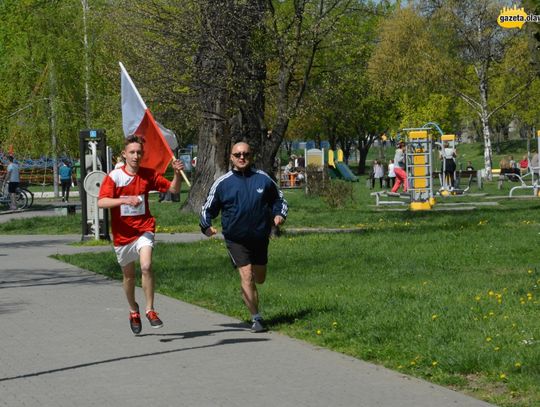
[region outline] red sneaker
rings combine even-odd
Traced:
[[[149,321],[152,328],[160,328],[163,326],[163,322],[161,320],[158,316],[158,312],[157,314],[154,310],[150,310],[146,312],[146,315]]]
[[[129,319],[130,325],[130,327],[132,331],[136,335],[140,333],[142,329],[142,325],[140,317],[140,314],[137,307],[137,311],[130,311]]]

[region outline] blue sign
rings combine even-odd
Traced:
[[[95,130],[91,130],[90,133],[90,138],[96,138],[97,136],[97,131]]]

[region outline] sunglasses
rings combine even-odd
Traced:
[[[232,153],[232,155],[236,158],[245,157],[243,158],[248,158],[252,155],[251,154],[250,152],[238,152],[236,153]]]

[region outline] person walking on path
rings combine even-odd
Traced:
[[[14,157],[10,155],[8,158],[9,164],[8,163],[6,178],[8,182],[8,192],[10,196],[10,210],[17,210],[16,202],[16,198],[17,190],[19,186],[20,182],[20,177],[19,168],[18,164],[14,162]]]
[[[181,172],[184,168],[182,160],[174,160],[172,164],[174,175],[172,182],[168,180],[150,168],[139,167],[144,151],[142,140],[136,136],[132,135],[126,138],[125,145],[122,155],[125,161],[125,166],[113,170],[104,178],[99,194],[98,207],[111,209],[111,222],[115,253],[123,274],[123,286],[130,309],[129,321],[131,329],[134,334],[140,334],[142,327],[139,308],[135,298],[135,261],[139,259],[141,268],[142,286],[146,301],[146,316],[153,328],[161,328],[163,323],[154,308],[154,277],[152,267],[152,253],[154,244],[155,226],[155,218],[150,214],[148,195],[150,191],[156,190],[162,192],[179,193],[181,186]]]
[[[239,270],[243,300],[251,314],[251,332],[262,332],[267,330],[259,309],[259,300],[256,284],[263,284],[266,278],[269,238],[272,226],[278,226],[285,221],[288,211],[287,203],[277,185],[264,171],[253,169],[250,145],[244,142],[240,142],[233,145],[230,158],[233,169],[216,180],[210,189],[206,201],[202,207],[200,217],[201,232],[210,237],[218,232],[212,225],[212,220],[221,212],[222,230],[228,251],[234,266]]]
[[[62,194],[62,202],[69,202],[69,195],[70,189],[72,182],[72,168],[63,160],[59,170],[59,177],[61,186]]]

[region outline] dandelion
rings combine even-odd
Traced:
[[[495,315],[493,311],[490,311],[488,315],[490,316],[494,316]]]
[[[500,373],[499,375],[499,379],[504,381],[505,380],[507,379],[507,375],[504,373]]]
[[[514,365],[515,368],[520,369],[522,367],[522,363],[518,362],[517,361]]]
[[[480,295],[476,295],[475,298],[475,299],[477,302],[481,300],[481,296]]]
[[[412,366],[415,366],[416,365],[416,361],[414,360],[410,362],[411,367]]]
[[[439,364],[438,363],[437,361],[432,361],[432,366],[435,367]]]
[[[403,369],[404,366],[403,365],[399,365],[398,364],[397,369]]]
[[[433,314],[431,317],[431,318],[433,321],[437,319],[438,317],[438,315],[437,314]]]
[[[500,350],[500,348],[501,347],[497,346],[492,349],[496,352]]]
[[[335,320],[332,324],[332,327],[335,328],[339,325],[338,324]]]
[[[530,275],[533,274],[533,270],[531,269],[530,269],[526,272]]]
[[[485,340],[487,341],[485,342],[491,342],[492,340],[492,338],[488,336],[488,338],[487,336]]]
[[[317,329],[316,332],[317,335],[321,335],[322,333],[323,332],[319,329]]]
[[[490,290],[488,293],[489,296],[494,296],[495,295],[494,291]]]

